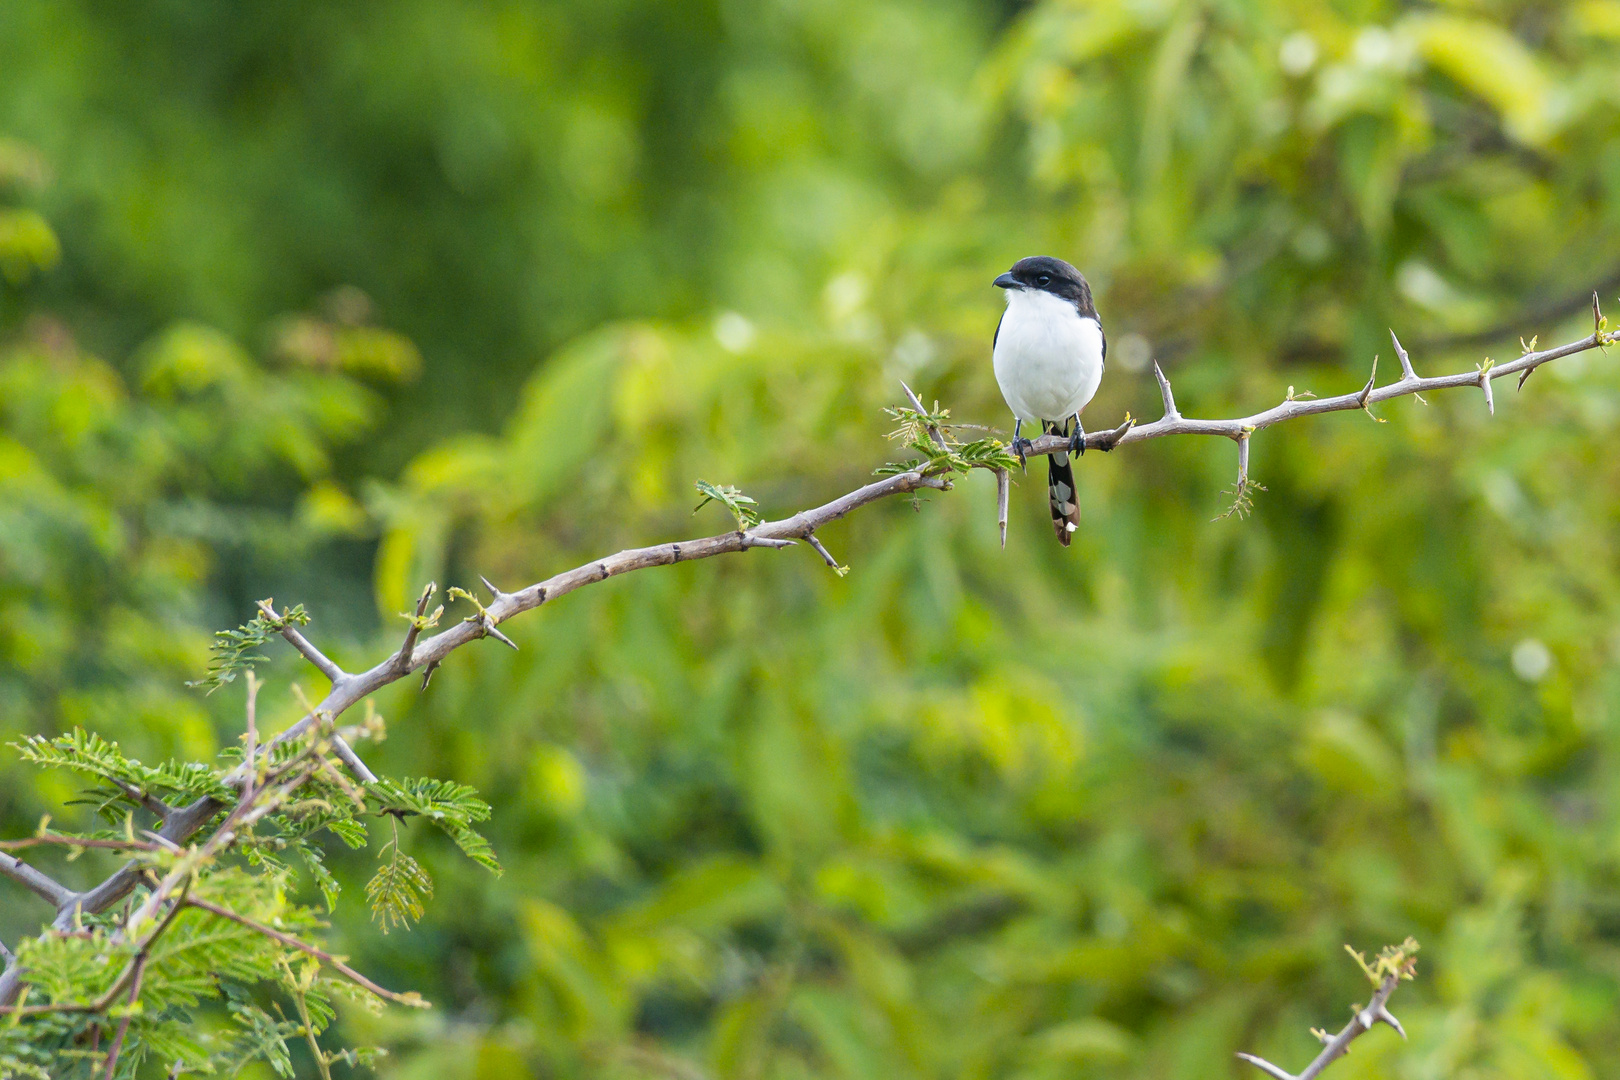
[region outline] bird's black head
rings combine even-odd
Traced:
[[[1046,256],[1034,256],[1019,260],[1010,271],[999,276],[994,282],[995,287],[1007,289],[1034,290],[1048,292],[1074,303],[1082,315],[1096,318],[1096,313],[1089,284],[1081,273],[1072,265],[1060,259]]]

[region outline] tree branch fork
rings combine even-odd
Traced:
[[[290,645],[332,683],[328,693],[300,720],[270,740],[252,743],[243,763],[226,779],[246,796],[252,793],[259,758],[273,746],[304,736],[316,723],[326,724],[331,750],[363,784],[376,783],[376,777],[332,725],[343,712],[383,687],[421,670],[424,690],[432,673],[452,651],[487,636],[517,648],[497,627],[505,621],[579,589],[634,571],[762,548],[783,549],[804,541],[836,571],[844,571],[815,534],[818,530],[869,504],[923,490],[950,490],[952,480],[949,468],[930,463],[875,480],[824,504],[779,520],[760,522],[718,535],[625,550],[596,559],[509,594],[481,578],[492,599],[486,606],[468,592],[452,590],[478,607],[476,614],[423,640],[421,634],[435,625],[441,611],[426,612],[436,587],[430,584],[421,595],[400,649],[366,671],[350,673],[324,654],[266,600],[258,606]],[[1156,362],[1153,367],[1165,410],[1160,420],[1138,425],[1129,417],[1116,429],[1087,433],[1086,447],[1100,450],[1175,435],[1211,435],[1233,439],[1239,445],[1238,512],[1252,483],[1248,476],[1248,451],[1252,434],[1278,423],[1328,412],[1358,410],[1399,397],[1455,388],[1479,387],[1494,415],[1493,380],[1518,373],[1520,386],[1543,363],[1614,343],[1594,294],[1592,335],[1498,365],[1487,360],[1472,371],[1426,378],[1418,376],[1393,330],[1390,335],[1402,370],[1399,380],[1376,386],[1377,360],[1367,383],[1357,392],[1320,399],[1289,394],[1282,403],[1252,415],[1230,419],[1188,418],[1178,410],[1170,382]],[[104,913],[142,883],[139,863],[130,863],[93,887],[78,893],[12,855],[0,851],[0,874],[24,885],[55,908],[54,931],[67,932],[81,914]],[[161,826],[151,837],[174,848],[185,844],[228,806],[208,796],[176,808],[145,792],[125,790],[125,794],[160,818]],[[8,950],[0,980],[0,1006],[13,1006],[23,986],[23,973]],[[997,476],[998,523],[1005,546],[1009,477],[1007,469],[982,465]],[[1031,443],[1029,454],[1042,455],[1068,450],[1068,440],[1045,434]],[[1294,1078],[1265,1062],[1244,1056],[1279,1080],[1309,1080],[1317,1074],[1308,1070]],[[945,435],[930,421],[927,435],[943,451],[947,447]],[[909,386],[903,389],[917,413],[927,413]],[[1373,998],[1380,1009],[1388,993]]]

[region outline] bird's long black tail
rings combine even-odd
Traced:
[[[1080,515],[1077,490],[1068,452],[1058,451],[1048,456],[1049,486],[1049,499],[1053,523],[1059,542],[1066,547],[1071,544],[1073,535],[1077,530]],[[1051,422],[1043,422],[1043,431],[1048,433],[1065,434],[1065,427]]]

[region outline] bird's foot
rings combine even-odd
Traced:
[[[1027,472],[1027,454],[1033,450],[1033,441],[1021,436],[1015,436],[1010,445],[1011,453],[1019,459],[1021,469]]]
[[[1086,449],[1086,434],[1077,417],[1073,430],[1069,437],[1069,452],[1083,456]]]

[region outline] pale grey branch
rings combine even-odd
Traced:
[[[819,539],[812,534],[805,538],[815,551],[822,557],[829,567],[835,570],[840,570],[841,566]]]
[[[900,384],[916,412],[923,415],[929,415],[927,411],[917,396],[911,389],[908,384],[901,380]],[[932,440],[939,449],[944,450],[948,448],[943,434],[935,424],[928,424],[927,429]]]
[[[781,548],[809,538],[813,531],[875,501],[924,489],[947,490],[949,478],[914,470],[877,480],[821,506],[744,531],[736,530],[715,536],[624,551],[588,563],[512,593],[497,592],[483,619],[461,622],[414,646],[407,663],[401,666],[397,652],[367,672],[352,675],[340,672],[327,696],[302,719],[263,745],[269,747],[303,735],[319,715],[334,718],[372,693],[417,669],[429,673],[452,651],[491,632],[500,622],[588,585],[640,569],[701,559],[758,548]],[[77,910],[92,915],[106,910],[126,897],[140,881],[138,867],[128,864],[82,895],[63,889],[58,893],[40,893],[58,908],[55,930],[71,929]],[[225,804],[206,796],[184,807],[174,809],[157,835],[164,841],[182,845],[227,808]],[[18,968],[0,975],[0,1005],[13,1005],[22,985]],[[357,757],[344,762],[368,783],[375,780]],[[244,762],[227,779],[238,788],[245,784],[248,774]],[[289,641],[307,658],[322,655],[305,641],[303,649],[290,637]],[[331,734],[333,751],[344,758],[340,734]],[[0,870],[29,883],[0,863]]]
[[[335,685],[349,677],[338,665],[327,657],[303,636],[299,630],[290,622],[282,621],[268,601],[259,601],[258,606],[261,612],[267,619],[278,623],[279,632],[291,645]]]
[[[1159,364],[1155,361],[1153,365],[1154,373],[1160,389],[1164,408],[1164,420],[1179,420],[1181,415],[1177,409],[1170,383],[1164,374]]]
[[[332,751],[361,782],[369,785],[377,782],[378,778],[369,768],[341,735],[334,733],[331,737]]]
[[[1239,1051],[1236,1056],[1240,1059],[1252,1064],[1277,1080],[1297,1080],[1292,1075],[1262,1058]]]
[[[1235,1056],[1252,1064],[1277,1080],[1315,1080],[1333,1061],[1347,1053],[1349,1045],[1353,1040],[1369,1031],[1378,1023],[1387,1023],[1405,1038],[1404,1029],[1387,1008],[1387,1001],[1401,981],[1401,974],[1392,973],[1385,976],[1368,1006],[1355,1010],[1351,1020],[1338,1034],[1326,1040],[1323,1050],[1305,1069],[1296,1076],[1257,1056],[1240,1052]]]
[[[423,628],[427,626],[425,612],[437,588],[436,582],[430,582],[419,597],[413,616],[408,616],[410,624],[401,647],[392,660],[393,666],[402,674],[410,670],[415,645]]]
[[[0,872],[27,887],[39,896],[59,908],[75,898],[75,893],[38,869],[4,852],[0,852]]]

